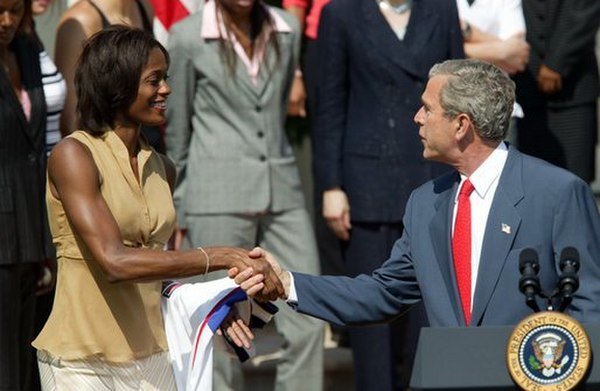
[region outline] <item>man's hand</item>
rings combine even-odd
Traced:
[[[304,84],[300,73],[295,76],[292,85],[290,93],[290,97],[288,105],[288,110],[287,114],[290,116],[306,117],[306,110],[305,106],[306,102],[306,93]]]
[[[204,249],[210,257],[210,270],[217,270],[237,268],[238,271],[243,271],[250,268],[254,271],[253,275],[263,275],[265,287],[260,294],[269,300],[274,300],[278,297],[284,294],[284,289],[282,284],[277,275],[263,254],[239,248],[229,247],[206,247]]]
[[[557,72],[553,70],[542,64],[538,73],[537,79],[538,83],[538,88],[543,92],[548,95],[553,94],[562,90],[562,79],[561,75]]]
[[[350,219],[350,206],[346,195],[344,191],[340,189],[332,189],[324,192],[323,199],[323,215],[329,227],[338,238],[345,241],[349,240],[351,226]]]
[[[240,286],[240,287],[249,297],[253,297],[265,288],[264,280],[264,275],[260,274],[254,274],[253,268],[248,268],[240,272],[238,268],[235,267],[228,270],[228,276],[235,280],[236,284]]]
[[[264,285],[260,275],[255,274],[248,270],[244,270],[241,272],[236,267],[229,270],[228,274],[230,278],[234,278],[235,282],[250,296],[254,296],[257,300],[270,301],[277,299],[271,297],[268,293],[261,290]],[[254,257],[265,258],[271,266],[284,288],[284,292],[277,297],[284,299],[288,298],[290,286],[290,277],[288,271],[283,270],[272,254],[259,247],[255,247],[250,253],[250,257]]]
[[[264,257],[271,266],[273,270],[277,275],[283,287],[283,293],[278,297],[285,300],[289,294],[291,280],[288,271],[282,269],[280,265],[275,258],[271,253],[259,247],[255,247],[250,254],[252,256],[259,256]],[[263,292],[256,296],[259,298],[263,298]]]

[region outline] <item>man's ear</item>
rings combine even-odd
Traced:
[[[453,122],[456,127],[455,133],[457,140],[461,140],[468,136],[471,131],[473,131],[473,124],[468,114],[464,113],[459,113],[455,118]]]

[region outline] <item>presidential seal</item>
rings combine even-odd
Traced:
[[[516,326],[509,339],[507,349],[507,363],[510,375],[517,385],[525,390],[542,391],[564,391],[573,389],[582,379],[588,371],[591,355],[591,348],[589,339],[583,327],[574,319],[562,313],[547,311],[533,314],[523,320]]]

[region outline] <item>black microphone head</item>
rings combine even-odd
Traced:
[[[568,262],[573,267],[575,272],[579,270],[580,262],[579,252],[576,248],[572,247],[565,247],[562,251],[560,257],[560,268],[562,271]]]
[[[522,274],[527,266],[532,267],[533,271],[536,275],[539,270],[539,263],[537,251],[532,248],[526,248],[521,251],[519,258],[519,269]]]

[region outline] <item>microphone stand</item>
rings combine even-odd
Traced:
[[[522,276],[519,281],[519,289],[525,296],[526,304],[535,312],[541,312],[536,299],[536,295],[545,300],[545,306],[547,311],[553,311],[564,312],[572,301],[573,295],[579,287],[579,281],[577,273],[579,269],[579,252],[573,247],[565,247],[561,253],[560,262],[559,266],[561,273],[556,287],[550,292],[542,291],[538,276],[539,269],[538,256],[536,251],[530,248],[524,249],[520,255],[520,271]]]

